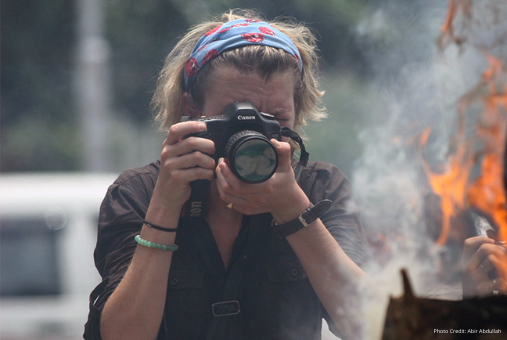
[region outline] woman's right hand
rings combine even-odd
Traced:
[[[103,339],[156,339],[164,313],[168,281],[173,252],[138,246],[133,256],[126,274],[106,303],[101,316],[101,334]],[[182,207],[190,196],[191,190],[189,183],[198,179],[212,179],[214,175],[215,161],[211,156],[215,151],[214,142],[208,139],[195,137],[186,138],[189,134],[205,131],[207,126],[202,122],[191,121],[175,124],[170,128],[162,147],[160,171],[145,218],[151,223],[167,228],[177,228]],[[144,225],[139,233],[142,238],[158,244],[175,244],[176,233],[161,231]]]
[[[193,136],[185,138],[188,134],[202,132],[206,130],[206,124],[202,122],[191,121],[174,124],[169,130],[167,136],[162,146],[160,171],[153,195],[151,204],[156,204],[165,209],[172,207],[179,210],[180,212],[181,208],[190,197],[191,189],[189,183],[195,180],[202,179],[212,180],[214,176],[215,162],[211,156],[215,151],[215,146],[212,140]]]

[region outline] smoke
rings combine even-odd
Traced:
[[[435,233],[440,227],[440,217],[424,172],[423,159],[436,168],[444,166],[454,147],[452,139],[456,132],[457,118],[456,108],[458,99],[477,85],[488,63],[484,51],[505,59],[507,46],[507,5],[501,0],[471,1],[473,17],[460,13],[455,22],[455,33],[460,41],[444,41],[446,48],[440,49],[437,43],[447,12],[447,3],[440,1],[388,1],[370,18],[358,26],[357,33],[364,45],[374,73],[370,88],[371,95],[366,99],[377,102],[369,120],[380,124],[366,126],[359,136],[364,150],[353,170],[351,179],[355,194],[360,206],[375,263],[368,271],[386,295],[369,301],[368,307],[368,339],[380,339],[387,296],[402,294],[400,268],[406,268],[417,296],[451,299],[461,299],[460,263],[461,247],[450,244],[443,246],[435,245]],[[423,150],[419,144],[420,133],[431,127],[432,133],[428,144]]]

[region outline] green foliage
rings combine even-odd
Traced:
[[[253,6],[270,18],[281,16],[293,17],[306,23],[318,34],[328,93],[326,97],[332,116],[318,129],[331,127],[340,133],[315,134],[314,141],[325,136],[332,136],[331,141],[319,140],[312,155],[322,156],[326,160],[350,163],[358,148],[355,128],[341,128],[345,126],[354,126],[356,111],[364,110],[354,93],[361,93],[364,82],[372,71],[363,48],[366,41],[358,36],[357,28],[369,19],[378,4],[389,0],[376,1],[358,0],[259,0],[254,3],[244,0],[145,0],[104,0],[105,37],[111,45],[111,75],[113,111],[108,118],[119,131],[111,132],[113,143],[121,145],[153,145],[153,137],[144,137],[144,133],[136,133],[134,138],[149,138],[149,140],[134,140],[120,131],[126,126],[138,126],[140,131],[150,131],[152,122],[149,105],[160,67],[179,36],[191,25],[232,8],[244,8]],[[77,0],[55,0],[51,1],[18,0],[2,2],[2,6],[1,141],[1,171],[80,170],[82,147],[79,140],[80,121],[76,108],[73,86],[75,80],[76,54]],[[139,165],[148,160],[132,157],[127,147],[123,154],[115,154],[125,160],[114,162],[123,166]],[[344,74],[355,81],[346,83],[334,79],[334,74]],[[125,137],[125,142],[119,141],[117,136]],[[321,131],[310,127],[307,131]],[[338,145],[339,151],[333,155]]]
[[[2,1],[2,34],[1,113],[1,152],[2,158],[1,171],[19,171],[61,168],[75,169],[74,155],[63,153],[55,146],[69,143],[62,140],[54,141],[59,135],[54,133],[55,127],[60,126],[66,129],[75,129],[75,115],[73,115],[71,86],[72,78],[72,63],[73,17],[72,2],[67,0],[57,0],[49,2],[30,0]]]
[[[368,120],[375,109],[375,105],[369,100],[372,96],[355,74],[342,74],[341,76],[330,79],[325,79],[323,86],[326,90],[324,100],[327,106],[329,113],[327,118],[319,122],[312,122],[305,129],[305,134],[307,138],[307,148],[310,153],[310,159],[330,162],[338,166],[350,178],[355,160],[362,154],[362,147],[358,136],[364,128],[363,123]]]

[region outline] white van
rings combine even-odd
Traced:
[[[14,174],[0,175],[0,338],[5,340],[10,339],[64,339],[68,340],[81,339],[88,312],[88,295],[100,279],[93,262],[93,252],[96,240],[97,222],[99,207],[108,187],[117,176],[109,174],[54,173],[50,174]]]
[[[50,174],[20,174],[0,175],[0,340],[81,340],[88,313],[88,297],[95,286],[100,282],[100,278],[94,266],[93,255],[97,233],[97,222],[100,204],[108,188],[116,178],[118,174],[85,174],[54,173]],[[324,325],[322,339],[336,339]]]

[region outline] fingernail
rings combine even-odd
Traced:
[[[201,122],[201,123],[198,124],[198,126],[199,130],[204,131],[206,130],[206,124]]]
[[[277,140],[276,139],[272,139],[273,146],[274,144],[276,148],[277,146],[278,148],[281,147],[281,143]]]

